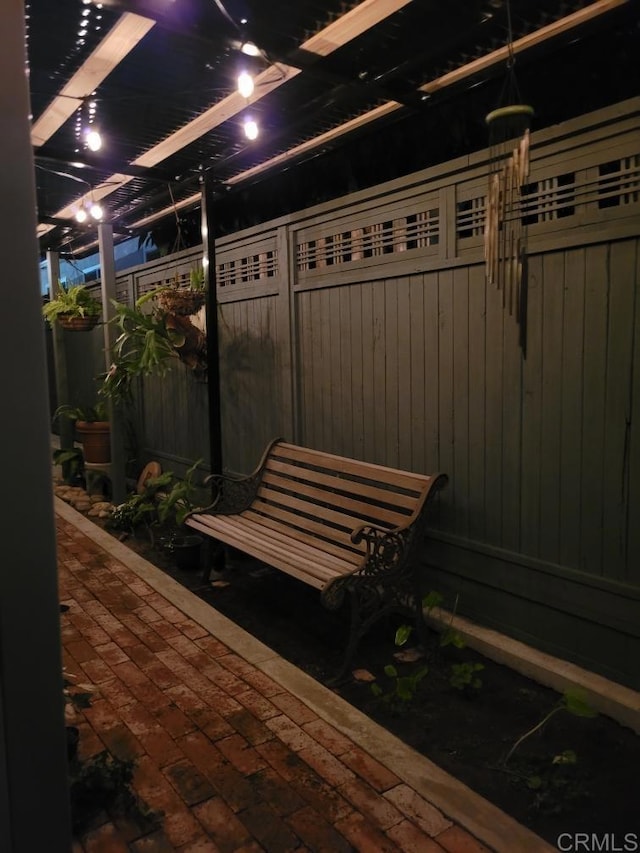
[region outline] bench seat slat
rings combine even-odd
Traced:
[[[413,512],[416,504],[416,494],[408,494],[391,489],[387,489],[345,478],[330,472],[322,472],[309,468],[304,468],[272,458],[268,458],[265,468],[265,472],[273,472],[280,475],[284,478],[291,478],[292,482],[297,483],[299,479],[352,494],[359,498],[363,498],[384,504],[388,504]]]
[[[287,489],[310,499],[312,503],[317,504],[324,503],[359,519],[362,524],[362,519],[368,519],[377,524],[385,524],[390,527],[401,526],[409,520],[411,514],[406,512],[399,512],[389,508],[342,495],[305,483],[288,480],[273,472],[266,472],[262,481],[263,485],[267,485],[275,490],[282,489]]]
[[[240,537],[242,541],[251,543],[262,556],[267,559],[272,556],[305,566],[305,570],[309,575],[322,579],[332,578],[343,574],[347,571],[351,571],[352,566],[309,545],[287,542],[284,548],[282,538],[272,536],[273,532],[260,527],[241,517],[230,518],[226,517],[216,528],[219,533],[227,537]]]
[[[340,558],[344,561],[358,565],[362,563],[364,548],[360,546],[356,546],[351,543],[349,548],[321,539],[306,531],[283,523],[278,520],[255,513],[251,508],[243,512],[243,517],[249,518],[256,521],[256,523],[269,528],[276,532],[286,540],[295,539],[305,544],[320,548],[324,551]]]
[[[330,527],[320,521],[301,516],[282,507],[260,501],[253,501],[252,510],[268,517],[282,522],[292,527],[302,528],[321,539],[330,541],[341,547],[356,549],[364,551],[364,545],[355,546],[351,541],[349,532]]]
[[[292,537],[290,528],[266,525],[261,522],[265,521],[261,516],[248,512],[232,518],[226,517],[224,522],[232,522],[234,530],[239,529],[246,531],[247,535],[253,537],[263,537],[265,541],[283,544],[294,554],[309,556],[312,552],[316,560],[323,566],[343,573],[346,565],[353,566],[359,566],[363,561],[363,556],[359,554],[355,555],[345,550],[340,554],[329,553],[324,548],[325,543],[316,539],[312,541],[303,541]],[[219,529],[226,529],[222,520]]]
[[[308,545],[305,553],[291,550],[287,545],[266,538],[260,530],[249,534],[246,526],[234,524],[230,517],[218,517],[213,521],[225,521],[225,524],[218,525],[203,521],[204,516],[193,515],[190,519],[190,526],[215,538],[219,538],[227,544],[238,549],[303,581],[312,587],[322,590],[332,579],[351,573],[355,567],[346,563],[341,566],[328,566],[322,563],[323,552]]]
[[[368,477],[373,481],[381,482],[422,493],[426,490],[431,479],[429,475],[422,475],[378,465],[373,463],[368,463],[294,445],[284,442],[280,442],[272,449],[272,457],[288,459],[327,468],[332,471],[339,471],[359,477]]]
[[[304,495],[297,497],[273,490],[263,483],[259,489],[255,505],[268,514],[269,510],[265,508],[265,501],[267,507],[272,504],[287,508],[292,512],[306,513],[315,518],[320,519],[327,524],[327,538],[333,539],[336,533],[342,541],[343,531],[338,531],[329,525],[335,525],[348,531],[347,538],[351,531],[364,523],[362,516],[349,514],[323,505],[317,501],[307,500]],[[377,523],[382,527],[389,529],[395,526],[386,522],[374,520],[376,514],[372,513],[372,523]]]

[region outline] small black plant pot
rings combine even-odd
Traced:
[[[203,543],[203,537],[197,534],[188,534],[190,535],[175,536],[166,542],[164,546],[167,551],[172,554],[177,568],[184,570],[196,570],[200,568],[201,562],[201,547]]]

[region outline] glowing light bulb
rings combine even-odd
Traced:
[[[87,221],[88,216],[86,211],[82,208],[75,213],[75,218],[78,223],[83,223]]]
[[[99,204],[93,203],[90,208],[90,213],[92,218],[96,220],[102,219],[103,215],[103,210]]]
[[[238,91],[242,97],[249,98],[252,94],[254,90],[254,83],[253,78],[246,70],[240,73],[237,79],[237,85]]]
[[[259,129],[256,121],[251,119],[247,119],[244,123],[244,131],[245,135],[248,139],[252,141],[258,138],[259,133]]]
[[[102,145],[102,140],[99,132],[95,130],[89,130],[86,134],[85,140],[88,148],[92,151],[97,151],[101,149]]]
[[[259,56],[260,52],[259,48],[252,42],[244,42],[241,46],[241,52],[246,55],[254,57]]]

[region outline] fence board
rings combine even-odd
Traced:
[[[485,415],[485,429],[487,440],[485,459],[485,520],[486,540],[491,544],[500,545],[502,533],[502,478],[503,404],[502,393],[503,389],[502,374],[503,365],[501,348],[504,321],[503,296],[502,292],[492,285],[488,285],[486,305],[486,342],[485,365],[486,384]]]
[[[371,460],[366,459],[383,465],[385,461],[387,423],[386,396],[387,375],[386,371],[385,302],[385,281],[376,281],[372,286],[373,310],[373,360],[372,369],[374,406],[371,423],[374,441],[374,454]]]
[[[502,547],[516,551],[520,548],[520,504],[521,494],[519,478],[517,474],[520,467],[522,450],[521,441],[522,354],[519,343],[520,330],[515,315],[507,312],[504,316],[502,346],[502,437],[502,524],[501,539]]]
[[[447,499],[440,514],[440,521],[444,529],[452,530],[454,526],[456,505],[458,498],[454,450],[454,332],[453,309],[453,271],[449,270],[440,272],[438,283],[439,296],[438,327],[439,425],[439,470],[450,472],[450,482],[447,491]]]
[[[426,400],[425,336],[424,315],[424,278],[420,275],[410,277],[408,286],[409,300],[408,334],[410,339],[409,359],[410,363],[410,385],[408,390],[410,409],[410,418],[407,424],[407,428],[410,434],[411,450],[411,463],[417,472],[428,472],[424,437],[428,423],[425,410]]]
[[[563,315],[564,253],[552,253],[543,257],[542,348],[542,401],[540,465],[541,469],[540,556],[545,560],[557,563],[559,554],[560,419],[561,407],[561,371]]]
[[[384,457],[389,465],[398,468],[400,432],[400,425],[406,416],[404,411],[401,416],[399,380],[401,371],[407,369],[407,365],[402,363],[400,358],[401,342],[399,326],[399,293],[404,283],[403,278],[384,282],[385,303],[381,320],[384,328],[385,376],[383,404],[385,409],[386,425],[384,440]]]
[[[636,240],[636,258],[634,284],[635,303],[634,310],[633,365],[633,374],[631,424],[629,439],[629,495],[627,519],[628,530],[627,549],[627,582],[640,588],[640,524],[637,523],[638,511],[640,504],[640,347],[640,296],[638,292],[640,285],[640,245]]]
[[[634,241],[623,241],[611,245],[608,253],[609,305],[606,377],[606,398],[604,427],[603,478],[604,505],[603,518],[603,559],[608,577],[624,579],[626,572],[626,530],[629,468],[628,445],[631,410],[631,376],[633,334],[636,245]]]
[[[597,576],[602,573],[602,527],[603,521],[604,409],[607,336],[608,290],[607,267],[607,246],[595,246],[586,250],[585,269],[584,364],[583,368],[584,382],[582,465],[584,476],[584,486],[581,497],[581,569]]]
[[[564,565],[578,568],[580,563],[580,538],[581,534],[580,497],[583,487],[583,474],[581,465],[583,433],[583,379],[582,370],[584,354],[585,266],[585,253],[582,248],[565,254],[564,304],[563,317],[561,378],[562,388],[561,413],[561,431],[560,520],[560,562]]]
[[[458,534],[466,537],[468,533],[469,519],[469,425],[470,417],[469,390],[469,270],[465,267],[454,270],[453,276],[453,445],[455,480],[455,529]]]
[[[353,456],[358,459],[364,459],[364,434],[369,425],[365,425],[363,391],[364,381],[363,346],[362,286],[356,285],[349,288],[351,326],[350,335],[351,359],[352,397],[352,430]]]
[[[469,452],[468,532],[471,539],[482,540],[485,534],[485,466],[486,444],[485,421],[485,349],[486,345],[485,324],[486,303],[485,298],[486,283],[484,266],[474,265],[469,268],[469,286],[468,290],[469,304],[468,388],[469,400],[468,412]]]
[[[543,263],[540,254],[530,258],[528,264],[527,333],[527,354],[523,367],[522,434],[521,491],[521,550],[525,555],[538,556],[540,547],[540,511],[543,498],[540,481],[542,389],[542,359],[543,355],[542,328]]]

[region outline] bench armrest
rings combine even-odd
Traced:
[[[398,562],[402,557],[409,543],[412,531],[411,526],[398,527],[387,529],[370,524],[364,524],[354,529],[351,535],[351,540],[355,545],[365,540],[367,548],[368,565],[373,563],[390,567]]]
[[[257,472],[251,475],[243,477],[214,474],[208,476],[205,480],[205,484],[213,486],[217,492],[211,505],[206,510],[212,514],[237,514],[247,509],[255,498],[261,479],[261,472]]]

